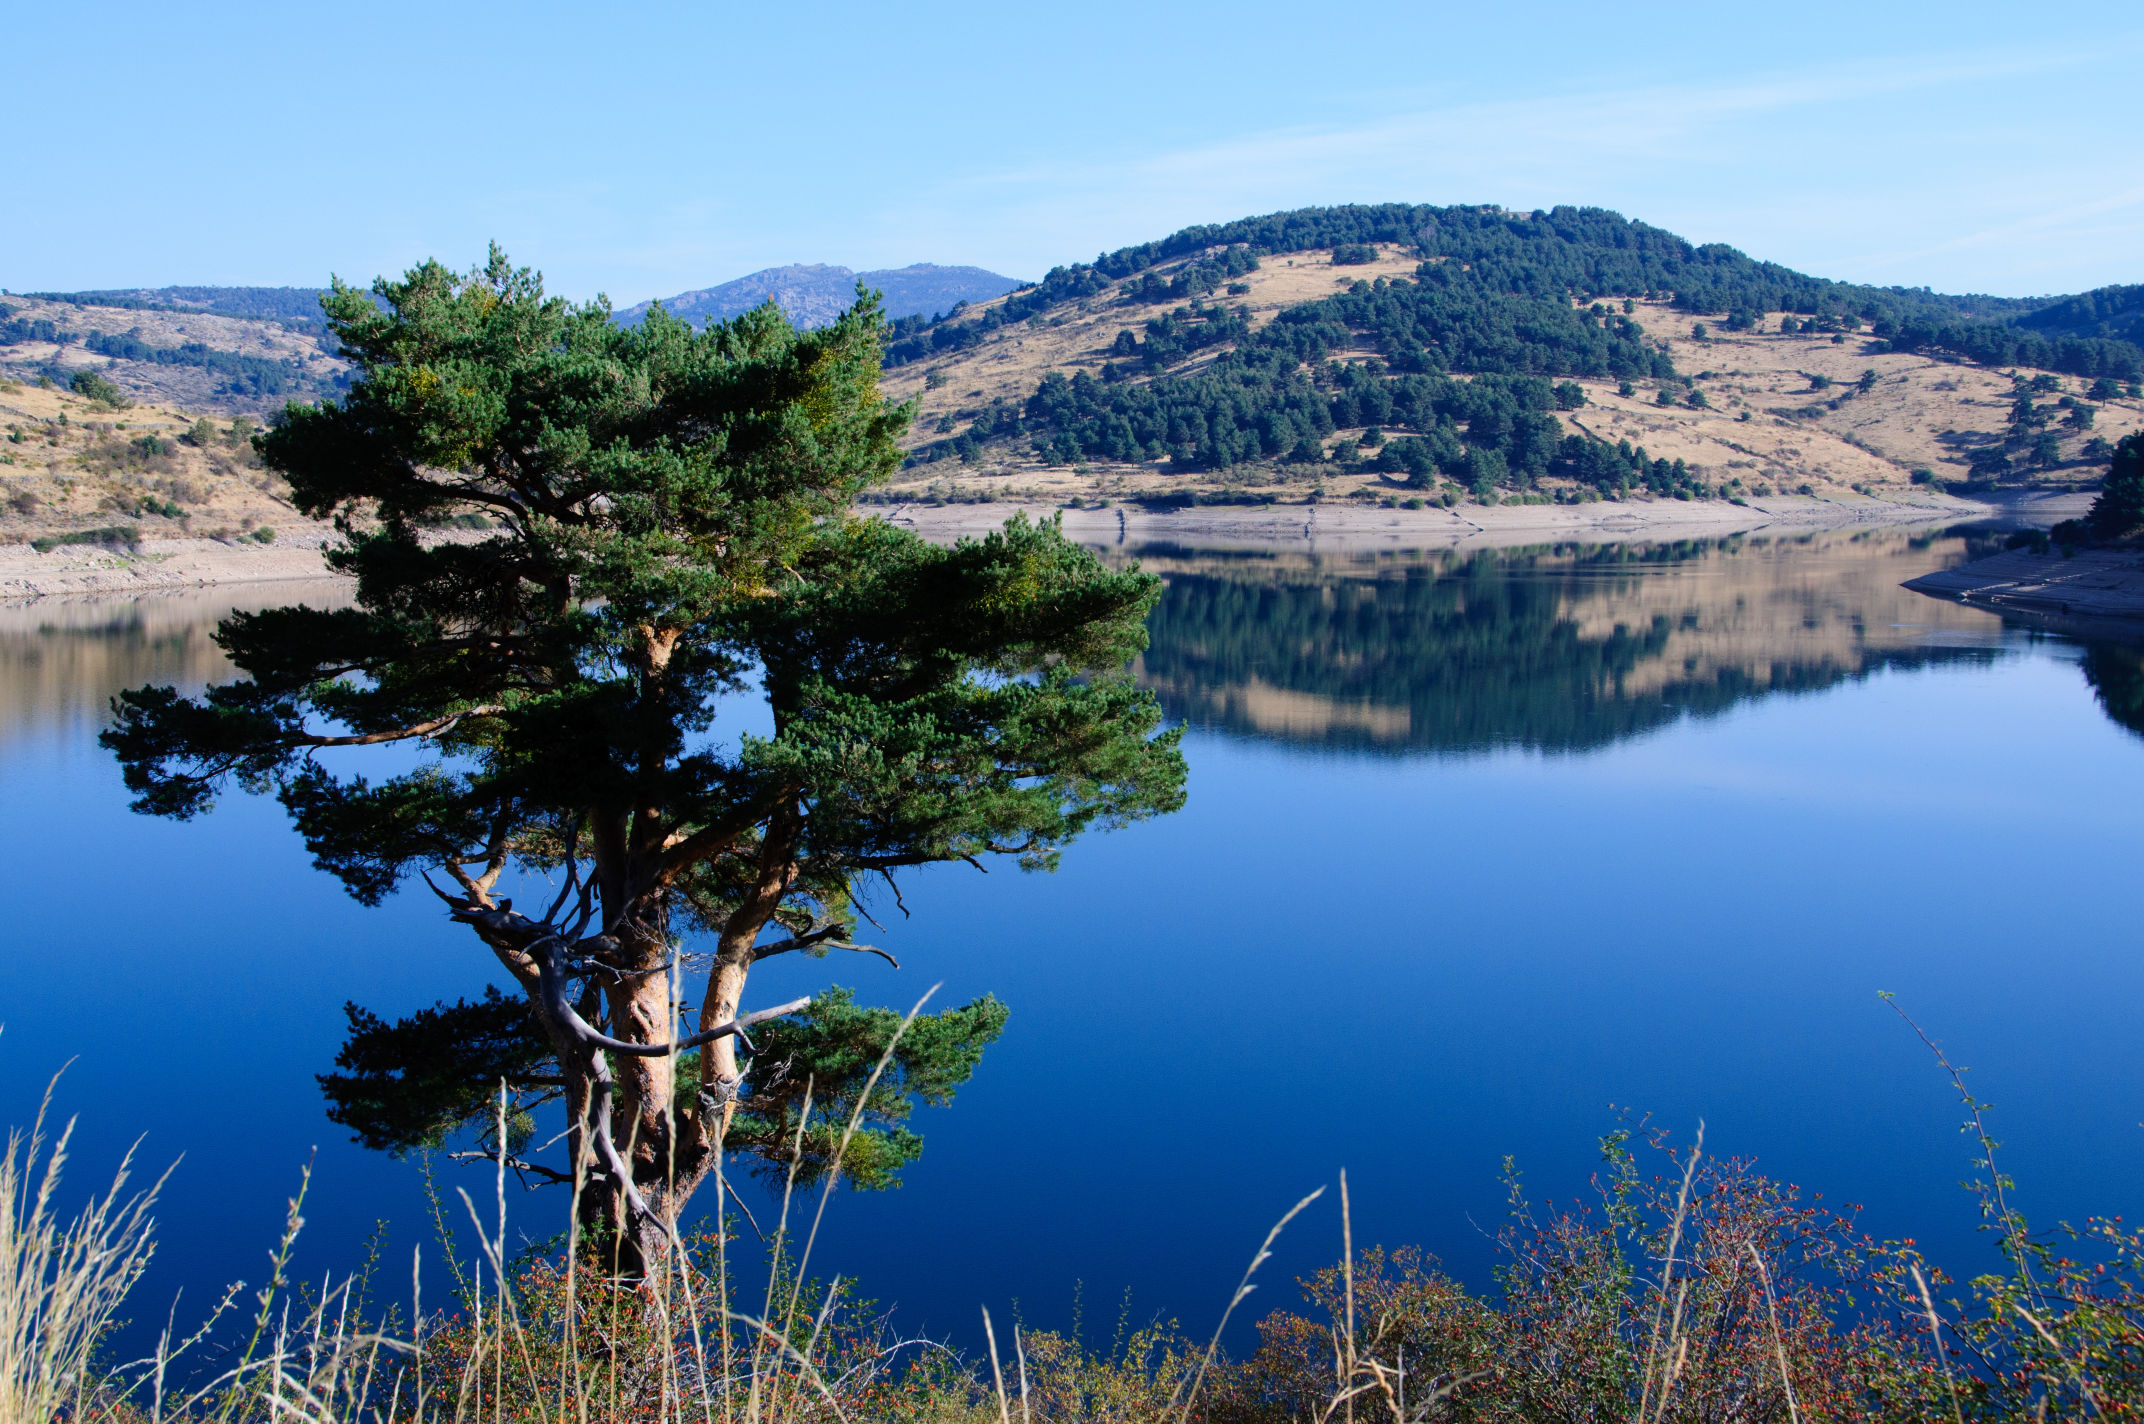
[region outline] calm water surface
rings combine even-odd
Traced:
[[[903,1005],[937,979],[947,1002],[995,991],[1014,1008],[1009,1030],[953,1110],[918,1114],[929,1148],[901,1191],[838,1201],[822,1259],[922,1326],[966,1333],[980,1301],[1062,1325],[1076,1290],[1206,1328],[1269,1221],[1307,1189],[1348,1168],[1360,1238],[1425,1245],[1467,1279],[1486,1280],[1508,1155],[1539,1197],[1580,1192],[1620,1107],[1654,1117],[1864,1212],[1871,1231],[1916,1237],[1943,1263],[1982,1263],[1950,1090],[1876,991],[1893,990],[1973,1071],[2037,1221],[2144,1209],[2144,1063],[2133,1049],[2144,975],[2132,874],[2144,812],[2144,654],[2037,634],[1897,589],[1900,579],[1967,557],[1965,538],[1888,533],[1785,541],[1366,557],[1139,550],[1169,581],[1140,674],[1190,726],[1191,804],[1180,816],[1076,847],[1057,876],[942,871],[919,878],[882,940],[907,966],[770,962],[753,980],[762,1003],[839,973],[868,999]],[[331,1066],[348,999],[390,1016],[481,987],[488,959],[423,896],[364,911],[313,870],[275,805],[238,797],[185,827],[129,815],[116,768],[93,744],[106,697],[124,685],[226,676],[207,634],[219,613],[291,597],[277,587],[0,610],[1,1110],[25,1122],[48,1075],[72,1058],[58,1102],[83,1117],[75,1180],[86,1186],[136,1135],[157,1167],[179,1156],[141,1319],[261,1268],[301,1168],[317,1154],[304,1267],[348,1267],[380,1219],[394,1260],[431,1235],[417,1169],[361,1151],[324,1119],[312,1075]],[[1293,1227],[1261,1304],[1336,1248],[1331,1213]],[[543,1193],[514,1201],[523,1232],[550,1236],[564,1205]]]

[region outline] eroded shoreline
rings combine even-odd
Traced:
[[[1011,504],[872,506],[870,513],[935,540],[987,533],[1021,510],[1036,518],[1062,514],[1067,534],[1087,545],[1175,543],[1214,548],[1305,547],[1324,549],[1487,547],[1544,542],[1617,542],[1955,523],[2000,517],[2041,525],[2072,515],[2074,498],[2044,498],[1996,506],[1932,493],[1910,500],[1785,497],[1733,503],[1639,500],[1571,505],[1503,505],[1411,510],[1334,505],[1210,506],[1161,509],[1132,504],[1078,510]],[[104,594],[330,577],[322,552],[334,535],[326,525],[281,530],[275,544],[229,543],[205,539],[144,539],[136,551],[69,545],[40,554],[27,545],[0,545],[0,604],[58,596]]]

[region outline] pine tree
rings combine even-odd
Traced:
[[[521,997],[444,1005],[396,1025],[351,1009],[352,1036],[327,1087],[334,1115],[376,1146],[405,1149],[490,1117],[502,1077],[517,1093],[517,1114],[560,1097],[569,1127],[564,1161],[528,1167],[560,1181],[587,1175],[582,1226],[611,1238],[628,1273],[657,1253],[725,1143],[779,1169],[792,1150],[806,1080],[821,1111],[843,1120],[899,1019],[833,996],[745,1013],[749,970],[772,955],[852,949],[866,889],[930,863],[1004,856],[1044,869],[1075,836],[1175,809],[1183,798],[1184,763],[1154,701],[1125,676],[1158,581],[1105,567],[1050,526],[1016,520],[987,538],[943,548],[849,511],[857,494],[896,469],[910,408],[880,398],[881,312],[868,293],[833,326],[800,334],[772,304],[700,332],[656,309],[632,329],[613,325],[607,304],[560,301],[497,251],[467,275],[430,262],[367,293],[337,283],[322,304],[357,377],[341,400],[288,408],[255,445],[306,514],[334,518],[343,537],[330,562],[355,580],[354,608],[285,607],[227,618],[217,636],[243,676],[194,700],[154,686],[123,695],[106,736],[143,811],[184,819],[208,808],[225,782],[278,794],[319,865],[368,905],[420,876],[502,964]],[[1004,1005],[986,999],[921,1020],[907,1034],[868,1115],[854,1179],[883,1185],[921,1146],[902,1123],[912,1101],[945,1102],[1004,1024]],[[757,687],[768,732],[716,738],[719,703]],[[377,781],[346,770],[361,748],[400,747]],[[696,1029],[679,1029],[679,977],[698,983]],[[805,1175],[827,1168],[830,1140],[805,1132]],[[473,513],[492,526],[480,537],[432,533]],[[766,1020],[749,1066],[737,1049]]]
[[[2144,527],[2144,431],[2125,436],[2114,448],[2102,490],[2085,517],[2085,522],[2094,536],[2105,539],[2122,538]]]

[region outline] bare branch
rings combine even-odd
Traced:
[[[438,718],[390,731],[344,736],[327,736],[304,733],[295,734],[289,739],[290,745],[320,748],[374,745],[389,742],[438,736],[468,718],[495,715],[506,710],[502,705],[484,704]]]
[[[478,1161],[495,1164],[503,1161],[506,1167],[518,1172],[533,1173],[554,1184],[570,1184],[573,1180],[572,1176],[542,1165],[511,1156],[501,1157],[499,1153],[477,1150],[451,1152],[445,1154],[450,1160],[463,1161]]]
[[[833,941],[828,944],[829,948],[872,954],[885,959],[895,970],[900,968],[898,961],[890,953],[879,947],[842,941]]]
[[[879,872],[893,894],[898,908],[901,912],[904,918],[908,918],[909,914],[897,883],[888,869],[881,867]]]
[[[779,941],[754,947],[751,952],[751,958],[754,963],[780,954],[802,949],[808,949],[837,938],[844,934],[847,927],[839,924],[829,925]]]

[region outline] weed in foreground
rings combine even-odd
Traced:
[[[1248,1358],[1225,1360],[1218,1343],[1280,1232],[1321,1194],[1307,1196],[1271,1230],[1204,1345],[1167,1323],[1121,1324],[1109,1347],[984,1319],[989,1358],[969,1361],[939,1342],[905,1337],[845,1280],[815,1281],[809,1260],[842,1154],[805,1231],[792,1230],[793,1178],[769,1236],[756,1313],[743,1309],[729,1212],[635,1281],[605,1272],[601,1242],[573,1240],[558,1254],[508,1257],[503,1160],[492,1222],[462,1196],[482,1245],[475,1271],[456,1270],[451,1304],[429,1313],[413,1281],[409,1307],[374,1308],[372,1268],[312,1293],[293,1289],[285,1270],[300,1224],[301,1188],[270,1276],[245,1312],[231,1294],[198,1332],[133,1366],[90,1373],[87,1354],[147,1259],[149,1193],[121,1202],[124,1178],[64,1230],[50,1210],[64,1136],[32,1191],[44,1121],[1,1163],[0,1288],[0,1424],[61,1419],[132,1424],[279,1424],[289,1420],[375,1424],[626,1424],[851,1424],[1013,1424],[1425,1424],[1429,1421],[1629,1420],[1642,1424],[1839,1421],[2137,1420],[2144,1414],[2144,1240],[2114,1219],[2031,1234],[1962,1071],[1929,1042],[1965,1102],[1981,1165],[1973,1186],[2005,1267],[1958,1287],[1905,1242],[1878,1241],[1738,1159],[1715,1157],[1640,1123],[1607,1136],[1590,1202],[1535,1206],[1507,1167],[1511,1203],[1493,1292],[1474,1294],[1417,1251],[1355,1247],[1345,1174],[1340,1177],[1340,1258],[1301,1285],[1308,1309],[1267,1315]],[[215,1362],[189,1393],[170,1388],[189,1350]]]

